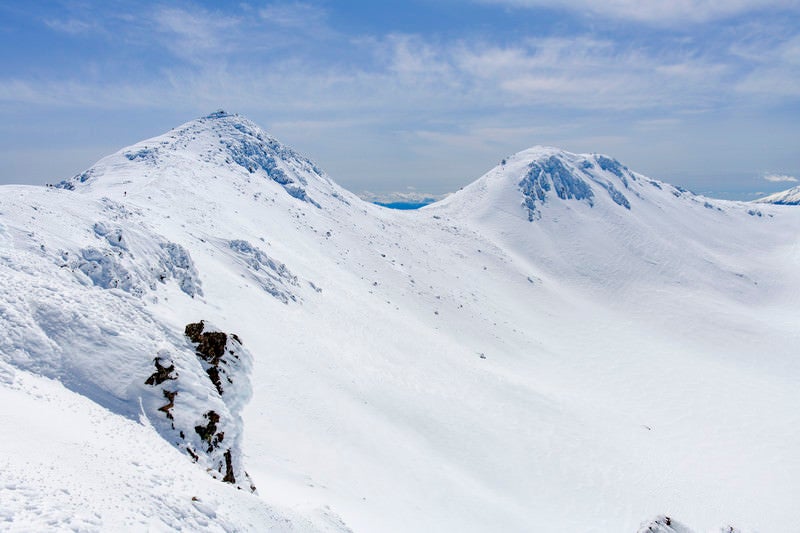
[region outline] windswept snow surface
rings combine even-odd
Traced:
[[[666,515],[703,532],[733,525],[744,531],[800,530],[794,507],[800,490],[800,359],[800,211],[777,207],[707,199],[635,173],[609,157],[539,147],[516,154],[463,190],[419,211],[399,212],[368,204],[335,184],[315,166],[238,115],[215,113],[109,156],[58,188],[7,186],[0,188],[0,419],[9,438],[0,439],[4,491],[24,487],[25,497],[4,498],[0,518],[23,530],[28,516],[52,517],[61,528],[70,526],[59,510],[85,508],[80,525],[90,530],[150,524],[165,528],[257,530],[270,529],[381,531],[632,531],[688,531]],[[202,320],[228,340],[221,375],[232,380],[219,391],[184,327]],[[231,449],[237,485],[223,483],[225,449]],[[210,432],[209,410],[220,416],[219,427]],[[144,382],[155,373],[164,380],[155,387]],[[36,501],[36,511],[25,514],[24,500]],[[110,493],[113,511],[95,494]],[[64,419],[84,430],[63,432]],[[167,510],[153,503],[170,493]],[[123,483],[143,497],[128,498]],[[77,468],[88,454],[91,469]],[[252,495],[244,470],[258,490]]]
[[[166,442],[156,437],[145,419],[142,423],[117,416],[81,395],[68,391],[58,382],[18,371],[5,381],[0,376],[0,423],[5,430],[0,445],[0,530],[17,532],[44,531],[272,531],[288,532],[316,530],[347,531],[339,519],[324,510],[308,512],[306,518],[288,509],[276,509],[259,498],[215,481]],[[0,374],[11,371],[0,362]]]

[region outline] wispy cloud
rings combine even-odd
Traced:
[[[70,18],[68,19],[48,19],[44,20],[44,24],[51,29],[60,32],[72,35],[77,35],[87,33],[92,30],[94,25],[87,21],[74,18]]]
[[[96,83],[74,80],[57,81],[47,80],[28,80],[12,79],[10,80],[0,80],[0,102],[57,107],[83,107],[91,109],[116,109],[149,107],[163,105],[163,87],[153,84],[116,82]]]
[[[711,98],[719,98],[720,82],[732,73],[728,66],[690,52],[648,52],[637,47],[627,47],[611,41],[579,36],[571,39],[559,38],[530,39],[510,46],[499,46],[486,42],[458,42],[434,48],[428,43],[413,39],[395,40],[397,52],[395,68],[404,75],[421,77],[423,82],[429,82],[432,76],[441,84],[459,88],[475,100],[505,105],[555,105],[588,109],[628,109],[702,106]]]
[[[305,2],[272,2],[261,7],[219,12],[200,7],[155,6],[131,23],[120,23],[126,13],[113,13],[118,26],[111,33],[157,55],[159,46],[171,52],[171,60],[157,57],[148,78],[119,76],[105,80],[82,72],[61,74],[61,78],[0,77],[0,100],[46,103],[50,105],[152,105],[134,96],[138,84],[145,95],[158,94],[156,101],[188,107],[226,105],[244,108],[322,109],[358,112],[377,109],[384,113],[477,111],[494,112],[543,106],[598,111],[648,110],[673,115],[723,106],[754,94],[793,99],[800,94],[800,39],[795,32],[754,40],[755,44],[715,47],[726,53],[711,53],[705,45],[689,40],[656,46],[581,33],[562,37],[542,37],[502,43],[486,39],[432,38],[413,33],[366,36],[339,35],[329,29],[326,9]],[[695,11],[711,14],[752,9],[757,3],[747,0],[682,0],[641,3],[651,10]],[[84,32],[89,23],[73,17],[69,23],[50,21],[50,26]],[[610,0],[611,11],[640,10],[633,0]],[[551,6],[551,0],[506,0],[516,6]],[[599,4],[581,0],[575,4],[594,10]],[[781,0],[762,0],[777,8],[789,5]],[[155,35],[157,45],[142,40]],[[303,33],[308,27],[326,30]]]
[[[319,6],[301,2],[283,3],[273,2],[260,9],[259,14],[262,19],[268,23],[280,27],[298,30],[306,31],[310,29],[318,29],[326,24],[327,12]]]
[[[477,0],[482,3],[501,5],[517,8],[546,8],[567,10],[581,14],[587,14],[608,18],[616,18],[662,25],[691,22],[697,23],[721,19],[754,11],[768,9],[799,11],[800,7],[795,0],[650,0],[646,1],[636,0],[574,0],[567,2],[556,0]]]
[[[798,179],[792,176],[787,175],[775,174],[768,174],[764,176],[763,175],[763,179],[770,182],[777,182],[775,183],[784,182],[798,182]]]
[[[733,48],[733,52],[745,58],[751,67],[750,71],[737,84],[736,88],[741,92],[775,96],[780,97],[800,97],[800,36],[795,36],[784,40],[777,40],[773,38],[761,40],[746,46],[739,44]]]
[[[197,8],[190,11],[174,7],[159,7],[151,15],[151,19],[155,26],[157,36],[166,47],[179,58],[194,63],[203,63],[212,58],[224,57],[235,50],[234,40],[238,33],[232,30],[241,22],[238,18]]]
[[[311,55],[261,53],[256,62],[248,59],[259,50],[242,53],[254,31],[234,38],[227,36],[241,21],[203,11],[191,13],[175,8],[163,8],[152,13],[162,43],[181,61],[163,66],[148,80],[93,80],[83,76],[58,80],[0,79],[0,100],[105,106],[152,104],[144,98],[133,96],[138,91],[167,106],[233,105],[245,108],[321,109],[351,111],[381,110],[383,114],[415,112],[470,110],[495,111],[542,106],[589,110],[654,110],[681,113],[697,111],[738,97],[748,75],[738,66],[689,50],[650,50],[590,37],[532,39],[503,46],[484,41],[432,41],[417,35],[390,34],[384,37],[342,44],[344,52],[376,58],[373,62],[324,62]],[[782,44],[786,49],[780,57],[791,57],[792,46]],[[766,68],[760,62],[753,68]]]

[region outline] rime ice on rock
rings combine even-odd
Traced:
[[[282,302],[297,301],[297,297],[292,293],[292,287],[298,286],[298,278],[282,263],[273,259],[260,249],[254,246],[247,241],[238,239],[228,241],[228,247],[235,255],[238,261],[242,262],[247,267],[250,277],[265,291]]]
[[[88,246],[71,253],[67,250],[62,250],[59,259],[61,266],[69,268],[79,276],[82,274],[91,284],[104,289],[120,289],[136,296],[143,296],[147,289],[155,290],[158,283],[164,284],[171,279],[175,281],[183,292],[190,296],[203,295],[198,274],[188,250],[176,243],[167,241],[156,235],[148,235],[143,228],[130,226],[126,228],[102,222],[98,222],[93,225],[93,232],[99,241],[96,246]]]
[[[518,187],[523,196],[523,207],[527,209],[529,222],[541,217],[541,206],[547,202],[551,193],[561,200],[575,200],[582,201],[591,207],[595,205],[595,193],[591,184],[595,183],[604,189],[615,203],[627,209],[632,208],[629,199],[613,184],[612,179],[618,180],[625,189],[629,188],[629,179],[636,181],[636,178],[629,170],[616,160],[600,155],[588,157],[558,152],[552,149],[544,154],[534,158],[528,165],[526,173],[518,183]]]
[[[593,205],[592,199],[594,195],[588,184],[581,178],[574,175],[559,158],[552,156],[541,161],[535,161],[530,164],[528,172],[518,185],[524,197],[524,204],[528,211],[528,217],[531,222],[536,218],[536,203],[544,204],[547,200],[548,194],[551,190],[561,199],[568,199],[585,200],[589,205]]]

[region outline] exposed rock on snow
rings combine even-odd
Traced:
[[[242,346],[238,336],[222,332],[202,322],[187,324],[184,333],[195,346],[196,361],[205,372],[207,377],[206,385],[184,379],[173,361],[164,350],[153,360],[156,370],[144,383],[154,387],[163,385],[161,392],[167,403],[156,408],[169,421],[156,424],[169,440],[188,453],[195,461],[203,464],[224,481],[254,491],[254,487],[241,464],[241,441],[242,429],[241,410],[251,394],[249,376],[252,358]],[[184,360],[191,374],[191,361]],[[209,389],[209,385],[213,385],[213,393]]]
[[[178,377],[174,374],[175,368],[174,363],[168,359],[162,359],[162,356],[158,356],[154,359],[154,363],[156,370],[145,382],[145,384],[154,386],[162,383],[167,380],[174,380]]]
[[[536,215],[536,202],[543,203],[547,200],[547,193],[552,189],[560,199],[568,199],[585,200],[591,207],[594,194],[587,183],[568,169],[558,157],[551,156],[543,161],[535,161],[530,164],[528,172],[519,185],[525,199],[524,203],[528,210],[528,220],[533,221]]]
[[[185,329],[185,334],[196,346],[196,355],[203,360],[208,375],[221,396],[223,392],[223,379],[226,387],[234,383],[230,375],[238,371],[239,361],[239,354],[242,350],[241,342],[235,334],[231,334],[229,339],[228,335],[220,331],[214,331],[204,330],[206,324],[202,321],[198,323],[188,324]]]

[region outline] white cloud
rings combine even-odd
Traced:
[[[792,176],[787,175],[773,174],[768,174],[763,177],[766,181],[773,182],[798,182],[798,179]]]
[[[157,76],[138,84],[121,80],[79,80],[50,81],[0,79],[0,101],[21,101],[68,105],[115,106],[158,105],[188,107],[223,105],[243,109],[270,109],[351,113],[355,119],[367,112],[379,112],[384,119],[408,114],[481,112],[492,113],[514,109],[558,106],[563,108],[583,110],[617,110],[658,109],[660,113],[692,111],[724,98],[729,67],[690,53],[673,52],[663,55],[622,47],[610,41],[578,37],[573,39],[549,38],[530,40],[504,47],[478,41],[432,42],[413,35],[393,35],[358,44],[360,54],[376,53],[376,62],[320,64],[315,58],[285,54],[266,61],[239,61],[238,47],[243,43],[226,41],[225,29],[236,22],[232,18],[210,21],[207,13],[192,14],[173,8],[159,10],[156,15],[164,44],[186,63],[163,67]]]
[[[151,107],[163,104],[164,87],[154,84],[112,83],[95,83],[71,80],[63,81],[51,81],[10,79],[12,80],[0,80],[0,102],[8,102],[58,107],[84,107],[92,109],[115,109]]]
[[[503,5],[520,8],[551,8],[568,10],[580,13],[590,13],[597,16],[630,20],[659,24],[667,24],[691,22],[705,22],[750,12],[768,9],[783,9],[797,11],[800,7],[796,0],[622,0],[573,0],[567,3],[560,0],[477,0],[482,3]]]
[[[603,112],[648,110],[648,115],[674,116],[697,112],[767,94],[782,97],[797,95],[799,84],[800,38],[775,35],[767,45],[731,48],[729,54],[710,54],[700,45],[687,42],[677,46],[650,46],[588,36],[524,39],[503,46],[488,40],[447,40],[402,34],[358,37],[335,34],[300,34],[296,30],[304,20],[325,27],[327,13],[305,3],[271,3],[257,11],[223,14],[197,7],[190,10],[161,6],[142,16],[134,32],[128,23],[120,26],[119,37],[131,40],[155,33],[159,45],[173,53],[148,79],[104,78],[84,72],[60,79],[0,78],[0,101],[101,107],[161,105],[195,110],[223,106],[239,109],[280,111],[283,120],[288,112],[296,113],[295,120],[320,120],[309,113],[329,112],[338,123],[344,115],[353,120],[390,120],[414,115],[425,118],[460,113],[507,114],[517,109],[529,114],[548,108]],[[676,5],[701,5],[711,10],[712,1],[676,0]],[[660,120],[639,127],[670,126],[675,119]],[[622,0],[612,0],[612,5],[634,5]],[[440,131],[422,124],[420,130]],[[156,31],[141,31],[149,23]],[[280,47],[280,54],[269,47]]]
[[[750,72],[740,80],[736,87],[740,92],[782,97],[800,97],[800,35],[784,40],[777,40],[773,38],[760,40],[748,46],[738,44],[732,48],[732,52],[745,59],[752,65]]]
[[[508,102],[518,105],[561,105],[574,108],[593,109],[696,108],[713,96],[718,97],[719,82],[729,74],[726,66],[687,52],[647,53],[643,50],[621,46],[611,41],[582,37],[571,39],[555,38],[533,39],[508,47],[499,47],[484,43],[461,45],[451,52],[451,60],[470,83],[482,86],[484,93],[502,93]]]
[[[56,31],[73,35],[77,35],[87,33],[93,28],[93,24],[86,21],[73,18],[64,20],[56,19],[48,19],[44,21],[45,25]]]
[[[234,50],[233,41],[238,32],[230,31],[241,22],[236,18],[195,8],[191,12],[180,8],[164,7],[158,9],[152,14],[152,18],[161,40],[173,54],[185,60],[195,63],[202,63],[208,61],[210,57],[220,57]]]
[[[293,3],[272,3],[266,6],[259,11],[259,15],[268,23],[285,28],[302,30],[306,31],[310,28],[318,28],[324,25],[328,14],[320,7],[305,3],[297,2]]]

